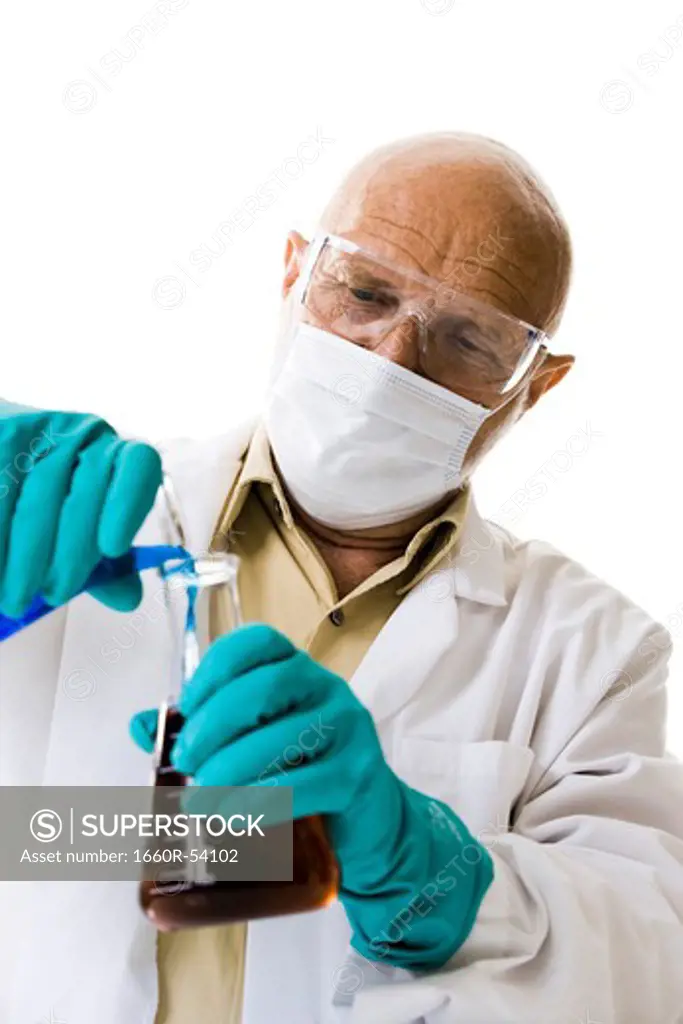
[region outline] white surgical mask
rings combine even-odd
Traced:
[[[360,529],[396,523],[430,507],[462,484],[462,467],[471,440],[490,411],[390,361],[310,324],[298,323],[280,371],[268,392],[264,421],[277,464],[294,499],[311,517],[333,528]]]

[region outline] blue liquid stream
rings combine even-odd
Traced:
[[[144,545],[131,548],[129,552],[118,558],[105,558],[100,561],[79,593],[83,592],[94,586],[103,584],[124,577],[133,573],[164,566],[166,562],[180,561],[187,562],[191,557],[183,547],[167,545]],[[22,617],[14,619],[0,614],[0,642],[12,636],[46,615],[57,607],[46,602],[40,597],[36,597]]]

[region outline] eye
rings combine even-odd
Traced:
[[[475,353],[481,351],[479,347],[473,342],[467,338],[462,336],[457,337],[457,342],[460,347],[465,349],[466,351]]]
[[[352,288],[350,289],[352,296],[362,302],[374,302],[377,297],[376,293],[372,290],[359,288]]]
[[[443,339],[454,351],[458,352],[462,355],[474,356],[481,357],[485,355],[485,351],[480,344],[473,340],[461,331],[456,329],[448,332]]]

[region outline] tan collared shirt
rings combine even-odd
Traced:
[[[386,564],[340,601],[333,579],[314,544],[295,523],[279,479],[275,472],[265,431],[257,428],[223,508],[213,539],[214,550],[230,550],[240,557],[239,591],[244,621],[263,621],[280,630],[327,668],[349,680],[378,633],[408,591],[454,549],[469,505],[469,491],[461,491],[442,514],[418,530],[401,556]],[[158,935],[159,1006],[155,1024],[192,1024],[199,1019],[218,1024],[238,1024],[241,1018],[246,925],[231,925]],[[213,591],[210,612],[212,638],[232,629],[228,594]]]

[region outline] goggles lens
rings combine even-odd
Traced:
[[[303,282],[304,318],[364,348],[386,350],[386,339],[398,346],[414,345],[421,375],[487,408],[495,409],[526,374],[545,345],[543,332],[453,289],[449,285],[397,267],[340,238],[324,234],[312,242]]]

